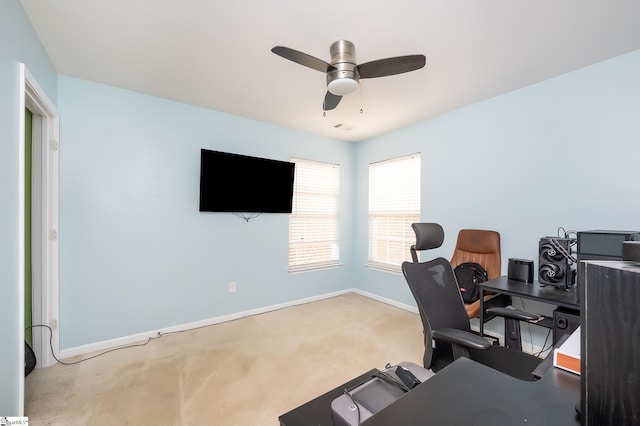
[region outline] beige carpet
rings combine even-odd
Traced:
[[[372,368],[382,369],[389,362],[411,361],[420,365],[423,353],[422,328],[419,315],[355,294],[341,296],[186,332],[161,337],[144,346],[116,351],[73,366],[59,365],[36,370],[25,379],[25,414],[31,425],[278,425],[278,416]]]

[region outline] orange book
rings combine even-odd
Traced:
[[[567,340],[554,350],[554,366],[571,372],[580,375],[581,362],[580,333],[580,327],[578,327],[570,336]]]

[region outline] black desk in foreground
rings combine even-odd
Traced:
[[[580,396],[580,377],[576,375],[551,367],[540,380],[533,382],[522,381],[511,377],[466,358],[460,358],[369,419],[362,423],[362,426],[415,426],[434,425],[513,426],[520,425],[527,426],[580,425],[575,408]]]
[[[380,371],[376,368],[369,371],[300,406],[278,417],[281,426],[333,426],[333,421],[331,409],[331,402],[343,394],[345,389],[350,389],[364,382]]]
[[[575,409],[580,397],[580,376],[553,367],[549,358],[542,362],[549,364],[539,381],[522,381],[465,358],[460,358],[364,422],[362,426],[422,426],[426,425],[501,426],[555,426],[579,425]],[[278,417],[281,426],[332,426],[331,402],[342,394],[345,388],[350,388],[365,381],[379,370],[374,369]]]
[[[569,309],[578,312],[580,311],[580,305],[578,297],[578,292],[575,288],[569,291],[562,290],[552,286],[541,286],[536,280],[532,283],[525,283],[508,279],[505,275],[495,279],[480,283],[480,302],[481,300],[479,325],[481,336],[484,332],[485,312],[483,296],[485,291],[528,299]],[[552,328],[552,321],[540,324]]]

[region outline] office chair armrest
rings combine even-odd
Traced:
[[[485,339],[477,335],[462,330],[450,328],[445,328],[432,331],[432,337],[435,339],[444,341],[467,348],[482,350],[486,350],[490,348],[491,344]]]
[[[522,321],[537,321],[540,319],[540,315],[531,313],[521,310],[510,308],[494,307],[486,310],[487,313],[492,315],[499,316],[505,318],[510,318]]]

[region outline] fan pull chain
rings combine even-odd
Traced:
[[[324,99],[323,102],[323,117],[326,117],[326,102],[325,104],[326,99]]]
[[[364,84],[361,84],[360,87],[361,106],[360,110],[360,114],[363,114],[363,100]]]

